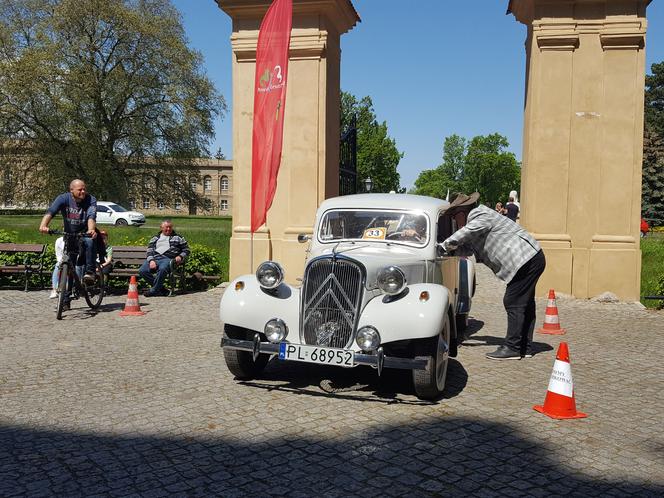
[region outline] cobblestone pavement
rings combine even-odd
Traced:
[[[664,365],[659,355],[664,349],[664,313],[645,310],[636,304],[602,304],[558,298],[561,323],[567,328],[578,409],[590,414],[586,419],[556,421],[534,411],[531,406],[543,402],[560,337],[537,335],[536,356],[529,360],[498,362],[483,357],[501,341],[506,322],[502,305],[502,285],[481,265],[470,338],[460,349],[458,358],[451,362],[445,398],[433,404],[416,399],[405,374],[389,372],[379,382],[372,370],[350,372],[367,388],[329,395],[318,384],[327,377],[338,383],[348,382],[347,371],[319,371],[304,365],[271,363],[262,378],[251,382],[236,382],[227,371],[219,345],[220,327],[217,312],[221,290],[173,297],[142,299],[143,317],[119,317],[126,296],[110,296],[95,316],[80,301],[57,323],[46,291],[0,291],[0,496],[247,496],[427,496],[436,495],[523,496],[566,495],[587,496],[662,495],[664,491]],[[546,301],[538,299],[538,322],[542,323]]]

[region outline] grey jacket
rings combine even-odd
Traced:
[[[171,236],[169,238],[169,249],[162,255],[170,259],[174,259],[175,257],[180,256],[184,259],[189,255],[190,251],[188,244],[185,238],[173,231]],[[148,262],[154,259],[158,254],[156,251],[156,245],[161,233],[161,232],[151,238],[148,244],[147,251],[147,257],[146,259]]]
[[[539,243],[524,229],[518,224],[484,205],[480,205],[468,213],[467,224],[449,237],[443,243],[443,247],[446,251],[457,250],[457,254],[475,254],[478,261],[486,265],[504,282],[509,283],[520,268],[541,250]]]

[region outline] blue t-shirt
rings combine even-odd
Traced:
[[[88,194],[81,203],[77,203],[72,194],[69,192],[61,194],[57,197],[47,211],[54,217],[57,213],[61,213],[64,221],[64,231],[69,232],[77,233],[87,230],[87,220],[90,219],[96,220],[96,198]]]

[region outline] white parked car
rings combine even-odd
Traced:
[[[143,225],[146,221],[145,216],[141,213],[128,210],[116,203],[103,201],[97,201],[97,216],[96,220],[98,224],[113,224],[118,226],[135,225]]]
[[[282,361],[297,361],[342,367],[371,366],[380,374],[386,368],[411,370],[415,393],[422,399],[437,399],[444,390],[449,356],[457,356],[456,336],[466,324],[475,285],[475,270],[472,260],[443,254],[439,243],[457,229],[453,206],[444,200],[404,194],[360,194],[329,199],[323,202],[317,212],[312,236],[300,235],[298,240],[310,243],[301,286],[286,285],[281,265],[273,261],[262,262],[255,275],[244,275],[230,282],[220,302],[220,317],[224,325],[222,344],[227,367],[239,379],[249,379],[259,375],[272,356]]]

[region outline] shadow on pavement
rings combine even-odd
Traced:
[[[372,490],[371,496],[384,495],[388,489],[390,496],[475,495],[543,496],[548,495],[601,496],[663,496],[663,483],[631,483],[628,479],[592,478],[583,474],[578,468],[557,460],[553,449],[522,436],[518,427],[484,420],[452,417],[441,413],[440,419],[424,423],[402,425],[384,424],[364,429],[360,423],[343,433],[318,437],[264,435],[259,438],[248,429],[246,433],[223,434],[223,426],[212,424],[200,429],[202,435],[195,437],[167,437],[135,435],[104,435],[42,430],[6,425],[0,427],[0,495],[60,496],[123,495],[165,496],[170,494],[206,496],[356,496]]]
[[[287,363],[273,358],[260,376],[252,381],[238,381],[245,385],[262,389],[295,392],[315,396],[342,396],[347,399],[353,399],[372,402],[414,404],[423,405],[434,404],[456,396],[462,392],[468,382],[468,374],[460,362],[450,357],[445,388],[442,398],[436,401],[400,399],[399,395],[414,395],[411,370],[384,369],[380,377],[374,368],[362,366],[350,369],[329,367],[291,362]],[[281,382],[277,386],[274,382]]]

